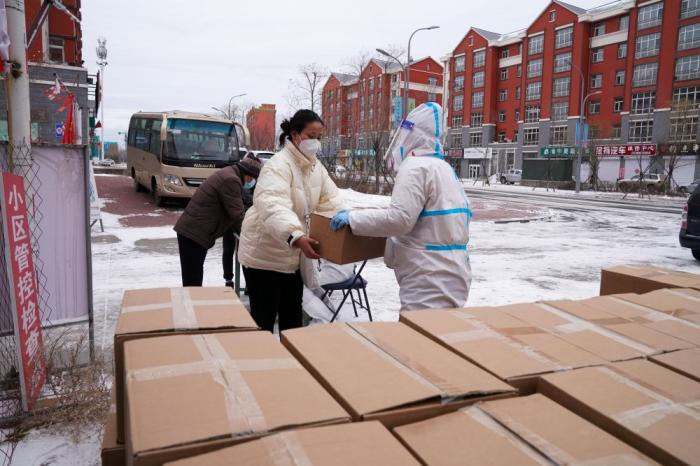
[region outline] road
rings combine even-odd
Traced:
[[[464,188],[469,197],[473,199],[504,201],[543,208],[561,209],[568,211],[581,211],[585,212],[596,211],[619,212],[631,211],[638,212],[646,212],[669,215],[680,215],[685,201],[679,200],[629,198],[625,200],[612,198],[596,197],[586,194],[582,195],[539,192],[508,191],[503,189],[484,188],[469,186]]]

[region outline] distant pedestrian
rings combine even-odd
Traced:
[[[247,286],[252,316],[262,329],[272,331],[276,320],[279,316],[279,331],[302,326],[302,297],[304,283],[310,288],[317,287],[313,260],[320,258],[315,249],[317,242],[308,236],[308,216],[315,211],[334,211],[342,208],[343,198],[323,166],[316,158],[321,149],[320,139],[323,132],[323,122],[317,114],[310,110],[298,110],[291,119],[282,121],[280,143],[284,147],[265,164],[256,191],[254,204],[246,216],[242,229],[239,256]]]
[[[235,165],[222,168],[207,178],[198,188],[174,228],[177,233],[183,286],[202,286],[203,278],[203,265],[208,251],[214,244],[217,238],[222,237],[227,230],[239,233],[245,212],[243,200],[244,186],[252,187],[260,172],[261,162],[256,156],[247,156]]]

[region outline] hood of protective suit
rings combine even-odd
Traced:
[[[427,102],[417,107],[407,115],[406,119],[402,121],[393,138],[386,153],[385,158],[388,168],[396,171],[403,160],[408,157],[419,156],[431,156],[444,157],[441,141],[443,130],[442,126],[443,110],[439,104],[432,102]]]

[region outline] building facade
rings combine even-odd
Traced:
[[[335,155],[340,151],[352,151],[353,155],[373,156],[376,152],[386,149],[392,129],[397,127],[401,119],[402,110],[401,106],[405,80],[403,70],[398,64],[378,59],[372,59],[362,69],[359,75],[332,73],[324,85],[322,95],[322,114],[326,127],[326,131],[323,143],[324,155]],[[412,61],[409,72],[408,111],[425,102],[432,101],[442,104],[443,82],[443,66],[431,57]]]
[[[577,145],[576,124],[582,119],[589,124],[588,141],[591,145],[656,144],[660,155],[669,155],[678,144],[698,144],[697,108],[700,103],[700,0],[658,0],[645,1],[623,0],[587,10],[556,0],[551,2],[527,28],[508,34],[500,34],[472,27],[453,51],[443,58],[445,69],[449,153],[456,157],[463,155],[462,176],[482,176],[486,165],[490,174],[521,167],[523,159],[540,157],[541,149],[556,146],[563,147]],[[604,160],[602,170],[613,180],[624,173],[625,158]],[[687,162],[689,178],[700,172],[695,148]],[[645,165],[662,164],[653,171],[662,171],[664,161],[648,159]]]
[[[60,80],[68,91],[74,94],[79,108],[78,141],[87,144],[90,133],[88,122],[95,108],[94,101],[95,78],[88,75],[87,69],[83,67],[82,50],[82,35],[80,23],[73,20],[69,15],[54,7],[50,7],[47,19],[39,27],[36,35],[27,50],[30,86],[31,136],[33,143],[61,143],[62,125],[67,117],[67,111],[58,111],[62,104],[61,99],[49,100],[44,93],[47,89],[55,84],[56,77]],[[42,0],[25,0],[25,16],[28,37],[33,27],[37,23]],[[5,86],[0,86],[0,140],[8,140],[7,105]],[[63,4],[77,19],[81,18],[80,8],[81,4],[80,0],[64,0]]]
[[[263,104],[259,106],[251,108],[246,115],[246,125],[250,134],[251,149],[256,150],[274,150],[276,146],[275,136],[276,132],[276,108],[274,104]]]

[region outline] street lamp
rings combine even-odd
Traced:
[[[420,31],[437,29],[440,26],[432,26],[428,27],[425,27],[414,30],[411,34],[408,41],[407,56],[406,65],[402,64],[399,59],[382,49],[377,48],[376,50],[381,54],[396,61],[401,68],[404,74],[404,81],[402,101],[402,118],[405,119],[408,113],[407,109],[409,85],[409,80],[411,57],[410,53],[411,49],[411,42],[415,34]]]
[[[100,107],[101,117],[100,115],[101,133],[101,150],[100,159],[103,160],[105,155],[105,151],[104,130],[105,126],[104,117],[104,78],[105,80],[104,71],[108,63],[106,60],[107,56],[106,39],[102,37],[97,38],[98,44],[96,50],[96,54],[98,58],[97,62],[96,62],[100,69],[100,78],[99,82],[100,88],[99,90],[100,102],[97,103]]]
[[[235,95],[230,98],[227,107],[228,109],[228,113],[216,107],[210,107],[214,110],[221,113],[227,118],[231,119],[232,120],[234,119],[232,115],[231,114],[231,107],[232,101],[236,98],[240,97],[245,96],[248,94],[246,93],[240,93],[242,94]]]

